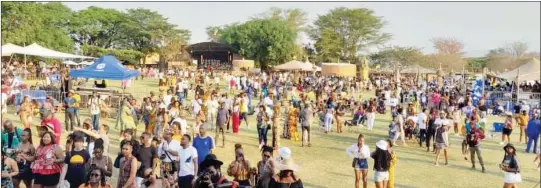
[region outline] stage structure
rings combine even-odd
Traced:
[[[213,42],[203,42],[201,43],[193,44],[188,47],[187,51],[190,52],[193,62],[197,62],[197,68],[200,69],[225,70],[232,70],[232,62],[235,60],[242,60],[243,58],[238,54],[238,50],[231,46],[226,44]]]

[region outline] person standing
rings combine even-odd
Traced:
[[[47,110],[46,110],[42,113],[44,118],[41,122],[41,126],[53,130],[55,137],[55,143],[59,143],[62,132],[61,124],[60,120],[57,119],[51,111]]]
[[[120,168],[119,169],[119,177],[117,180],[117,188],[135,188],[137,187],[136,182],[136,178],[138,162],[136,158],[133,154],[133,145],[138,143],[133,143],[130,141],[126,141],[122,143],[121,144],[122,158],[120,159],[119,164]]]
[[[2,156],[1,162],[0,167],[1,165],[1,186],[4,187],[9,188],[13,188],[14,186],[13,177],[20,173],[19,172],[18,166],[16,161],[9,157],[7,152],[6,152],[4,148],[2,148],[1,156]]]
[[[214,95],[211,95],[211,99],[206,102],[206,105],[208,110],[207,117],[207,121],[210,126],[210,130],[214,130],[216,127],[216,118],[219,106],[219,104],[217,100],[216,95],[212,94]],[[204,158],[200,159],[203,160]]]
[[[507,138],[507,142],[510,143],[510,136],[512,132],[514,126],[514,122],[512,116],[513,115],[509,112],[506,113],[506,118],[504,124],[504,126],[502,130],[502,139],[500,143],[498,144],[503,145],[504,145],[505,138]]]
[[[280,106],[278,105],[274,105],[276,106],[273,106],[272,125],[272,146],[274,149],[278,149],[279,145],[280,135],[281,135],[279,126],[280,118]]]
[[[428,118],[426,114],[426,108],[423,108],[421,112],[422,113],[419,113],[417,117],[419,130],[419,146],[422,147],[422,144],[425,139],[429,139],[428,133],[427,130],[427,120]],[[429,148],[428,143],[428,141],[426,147]],[[427,150],[428,152],[428,149]]]
[[[448,157],[447,148],[449,144],[447,137],[448,128],[447,119],[445,118],[446,114],[446,113],[442,111],[439,116],[435,121],[434,123],[436,128],[435,135],[435,140],[436,158],[435,165],[439,167],[439,157],[442,150],[443,150],[445,159],[445,165],[448,165]]]
[[[257,167],[257,172],[258,172],[256,184],[258,188],[268,188],[271,178],[275,175],[274,164],[272,158],[273,151],[274,149],[272,147],[268,146],[263,146],[262,151],[262,160],[258,162]]]
[[[381,141],[376,142],[376,150],[372,153],[371,154],[371,158],[375,159],[374,160],[374,166],[373,164],[374,172],[374,179],[376,187],[377,188],[387,188],[387,186],[389,179],[389,171],[391,160],[391,154],[387,151],[388,147],[388,143],[384,140],[379,140]]]
[[[504,179],[504,188],[513,188],[517,187],[516,184],[520,183],[522,180],[520,173],[520,169],[518,160],[516,157],[516,150],[514,146],[513,145],[508,143],[503,149],[505,153],[504,157],[500,165],[500,168],[505,172]]]
[[[240,121],[244,120],[244,121],[246,124],[246,128],[248,128],[248,122],[247,117],[249,110],[249,100],[245,92],[241,94],[240,103]]]
[[[324,121],[325,129],[325,133],[327,133],[331,131],[332,127],[332,120],[334,116],[335,112],[333,106],[335,105],[331,102],[327,104],[327,107],[325,113]],[[368,114],[367,115],[368,117]]]
[[[24,182],[25,186],[30,188],[32,185],[33,176],[31,167],[31,163],[35,160],[36,150],[32,142],[32,138],[31,129],[27,128],[22,131],[21,137],[21,143],[18,145],[17,150],[18,151],[15,158],[19,171],[17,175],[13,177],[13,182],[15,187],[19,187],[21,181]],[[2,141],[3,144],[7,142]]]
[[[359,188],[359,184],[362,173],[362,182],[363,188],[366,188],[368,185],[367,179],[368,171],[368,157],[370,157],[370,151],[369,147],[365,144],[364,135],[360,134],[358,137],[357,143],[352,145],[346,149],[346,153],[349,157],[353,159],[352,165],[354,169],[355,177],[355,188]]]
[[[240,108],[239,103],[235,101],[232,110],[232,116],[231,120],[232,124],[232,130],[234,134],[237,134],[239,132],[240,120]]]
[[[70,94],[71,92],[72,94],[73,99],[75,99],[75,104],[74,102],[73,106],[75,110],[75,119],[77,123],[78,128],[79,127],[81,126],[80,115],[80,108],[81,96],[74,91],[76,90],[70,90]]]
[[[230,117],[230,111],[225,107],[225,103],[224,101],[220,101],[220,106],[218,110],[217,109],[216,120],[216,136],[215,138],[216,142],[219,141],[219,136],[221,132],[222,135],[222,147],[225,147],[225,130],[226,124],[228,124]],[[229,128],[229,126],[226,127]]]
[[[215,145],[214,141],[212,137],[208,136],[206,132],[207,128],[204,124],[199,129],[199,131],[200,135],[195,137],[193,140],[192,146],[196,149],[197,153],[198,162],[198,166],[202,162],[207,155],[212,154],[214,149]]]
[[[64,163],[60,177],[59,182],[62,183],[66,180],[69,182],[71,188],[77,188],[84,183],[85,172],[85,168],[87,164],[91,157],[89,153],[85,150],[83,145],[84,143],[84,137],[77,135],[72,135],[72,138],[68,138],[73,140],[73,149],[69,150],[66,154],[64,161]],[[66,145],[68,149],[72,147],[71,143]]]
[[[307,146],[310,147],[311,147],[311,141],[310,130],[313,119],[313,113],[312,105],[308,102],[306,101],[303,109],[301,113],[301,121],[302,139],[301,137],[302,142],[301,147],[303,147],[307,142]]]
[[[376,105],[374,100],[371,100],[367,109],[366,118],[367,116],[367,129],[370,131],[372,131],[374,124],[375,119]]]
[[[177,152],[179,157],[178,186],[181,187],[185,187],[187,188],[192,187],[192,183],[195,175],[197,175],[198,171],[198,154],[196,149],[190,145],[191,140],[191,136],[187,134],[184,134],[181,140],[181,148]]]
[[[141,164],[138,170],[136,177],[136,185],[139,187],[143,182],[144,178],[142,173],[142,169],[150,168],[154,169],[153,168],[157,166],[158,160],[157,150],[155,147],[151,146],[151,140],[152,138],[149,132],[143,132],[141,136],[141,145],[136,154],[137,159]]]
[[[535,115],[534,118],[529,121],[528,124],[526,131],[527,137],[528,135],[528,140],[526,149],[526,153],[529,153],[532,145],[533,143],[533,153],[537,153],[538,151],[538,141],[541,130],[541,122],[539,118],[540,117],[539,115]]]
[[[67,131],[73,131],[73,128],[76,121],[76,109],[75,105],[76,101],[73,97],[73,93],[74,92],[70,91],[67,96],[68,97],[64,98],[64,104],[66,108],[65,118],[66,130]]]
[[[95,91],[92,94],[91,98],[88,101],[89,108],[92,122],[92,126],[96,132],[99,128],[99,122],[100,118],[101,106],[103,102],[100,98]]]
[[[32,172],[34,175],[34,187],[40,187],[44,186],[51,187],[55,187],[59,182],[60,174],[63,169],[62,165],[63,165],[65,158],[61,147],[55,143],[55,135],[51,132],[46,132],[41,135],[40,144],[36,150],[36,159],[31,165]]]
[[[523,144],[528,141],[528,137],[525,130],[528,123],[529,117],[527,113],[527,111],[523,110],[522,109],[521,114],[520,113],[517,117],[517,123],[520,127],[520,132],[519,143],[522,144]],[[523,134],[524,136],[524,142],[522,142]]]
[[[391,155],[391,160],[389,170],[389,179],[387,188],[394,188],[395,171],[395,167],[397,162],[397,158],[396,153],[392,149],[393,145],[390,140],[387,140],[387,142],[389,145],[388,150]]]
[[[466,138],[468,146],[469,146],[470,156],[472,165],[472,169],[476,169],[475,162],[475,155],[476,153],[480,164],[482,168],[482,172],[485,173],[485,169],[481,152],[480,144],[481,140],[485,138],[485,136],[480,130],[480,129],[475,126],[471,126],[471,129]]]
[[[269,116],[264,105],[260,105],[259,108],[257,115],[256,114],[257,126],[258,136],[259,146],[260,150],[264,145],[267,145],[267,134],[269,126],[268,124],[269,120]]]
[[[243,149],[241,144],[235,144],[235,160],[231,162],[227,170],[228,175],[234,177],[234,181],[239,182],[239,185],[244,186],[251,186],[252,182],[250,176],[250,165],[249,160],[245,159]]]
[[[23,131],[21,128],[17,127],[14,126],[10,120],[5,120],[3,124],[3,127],[1,135],[1,139],[3,147],[4,148],[9,149],[13,149],[17,148],[19,144],[22,140],[21,141],[21,136]]]
[[[166,129],[164,132],[164,139],[162,143],[158,146],[158,155],[159,155],[162,162],[162,173],[163,177],[166,177],[171,176],[177,172],[176,165],[178,164],[178,154],[177,152],[181,149],[180,142],[177,141],[173,139],[173,131],[170,129]]]

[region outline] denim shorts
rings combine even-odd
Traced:
[[[354,168],[356,170],[368,170],[368,163],[367,159],[356,159],[355,165]]]

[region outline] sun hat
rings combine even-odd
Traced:
[[[210,166],[217,166],[219,167],[224,164],[223,163],[222,161],[218,160],[215,154],[211,154],[207,155],[200,165],[201,169],[203,170],[209,167]]]
[[[512,113],[510,112],[506,112],[505,115],[508,116],[512,116]]]
[[[504,151],[508,150],[506,149],[510,147],[511,148],[515,151],[516,151],[516,149],[513,144],[510,143],[506,144],[503,148]]]
[[[383,140],[378,140],[380,141],[376,142],[376,147],[382,150],[387,150],[388,146],[388,145],[387,141]]]
[[[279,153],[278,157],[276,157],[274,161],[275,167],[277,169],[280,171],[286,170],[297,171],[299,170],[299,166],[296,164],[291,156],[291,151],[290,149],[286,147],[283,147],[279,149]]]

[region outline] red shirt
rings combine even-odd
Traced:
[[[60,143],[60,137],[62,132],[61,123],[57,118],[53,117],[49,120],[45,119],[41,121],[41,126],[47,126],[49,123],[53,125],[54,132],[56,136],[55,137],[55,143],[58,144]]]

